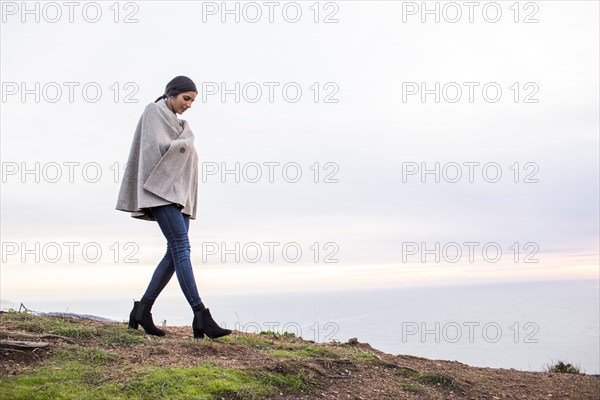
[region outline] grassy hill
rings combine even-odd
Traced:
[[[512,369],[476,368],[454,361],[432,360],[405,355],[388,355],[352,338],[346,343],[317,343],[288,335],[269,332],[253,334],[234,331],[231,335],[217,339],[194,340],[191,327],[166,327],[167,335],[163,337],[146,336],[142,329],[135,331],[127,329],[127,324],[14,312],[0,312],[0,399],[286,399],[585,399],[600,399],[600,377],[577,374],[517,371]]]

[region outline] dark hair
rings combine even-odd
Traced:
[[[198,93],[196,86],[193,81],[189,78],[185,76],[177,76],[170,81],[166,86],[164,94],[155,100],[155,103],[162,99],[166,98],[170,96],[178,95],[180,93],[191,91]]]

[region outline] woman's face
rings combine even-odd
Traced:
[[[176,96],[168,97],[168,104],[172,111],[178,114],[181,114],[191,107],[192,103],[195,99],[197,94],[192,91],[188,91],[190,92],[185,92],[181,93]]]

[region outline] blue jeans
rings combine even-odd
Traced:
[[[167,252],[154,271],[151,281],[144,295],[146,299],[153,301],[155,300],[170,280],[175,271],[181,288],[185,296],[191,307],[199,306],[202,302],[199,296],[194,276],[190,258],[191,247],[188,236],[189,226],[189,216],[182,213],[181,209],[175,204],[166,205],[149,208],[156,219],[162,232],[167,240]]]

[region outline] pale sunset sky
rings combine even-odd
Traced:
[[[220,2],[81,2],[74,9],[42,2],[3,2],[1,31],[1,154],[2,162],[0,299],[18,303],[30,300],[129,297],[142,292],[167,246],[156,222],[140,221],[114,208],[135,127],[145,106],[163,93],[166,83],[179,74],[194,79],[200,92],[191,109],[179,117],[191,123],[200,162],[197,218],[190,223],[192,262],[201,293],[332,290],[541,280],[599,279],[599,71],[598,1],[498,2],[469,9],[460,3],[428,2],[429,11],[421,9],[421,2],[363,1],[309,2],[278,2],[271,8],[262,2],[229,2],[227,11]],[[176,294],[180,288],[173,282],[167,290]]]

